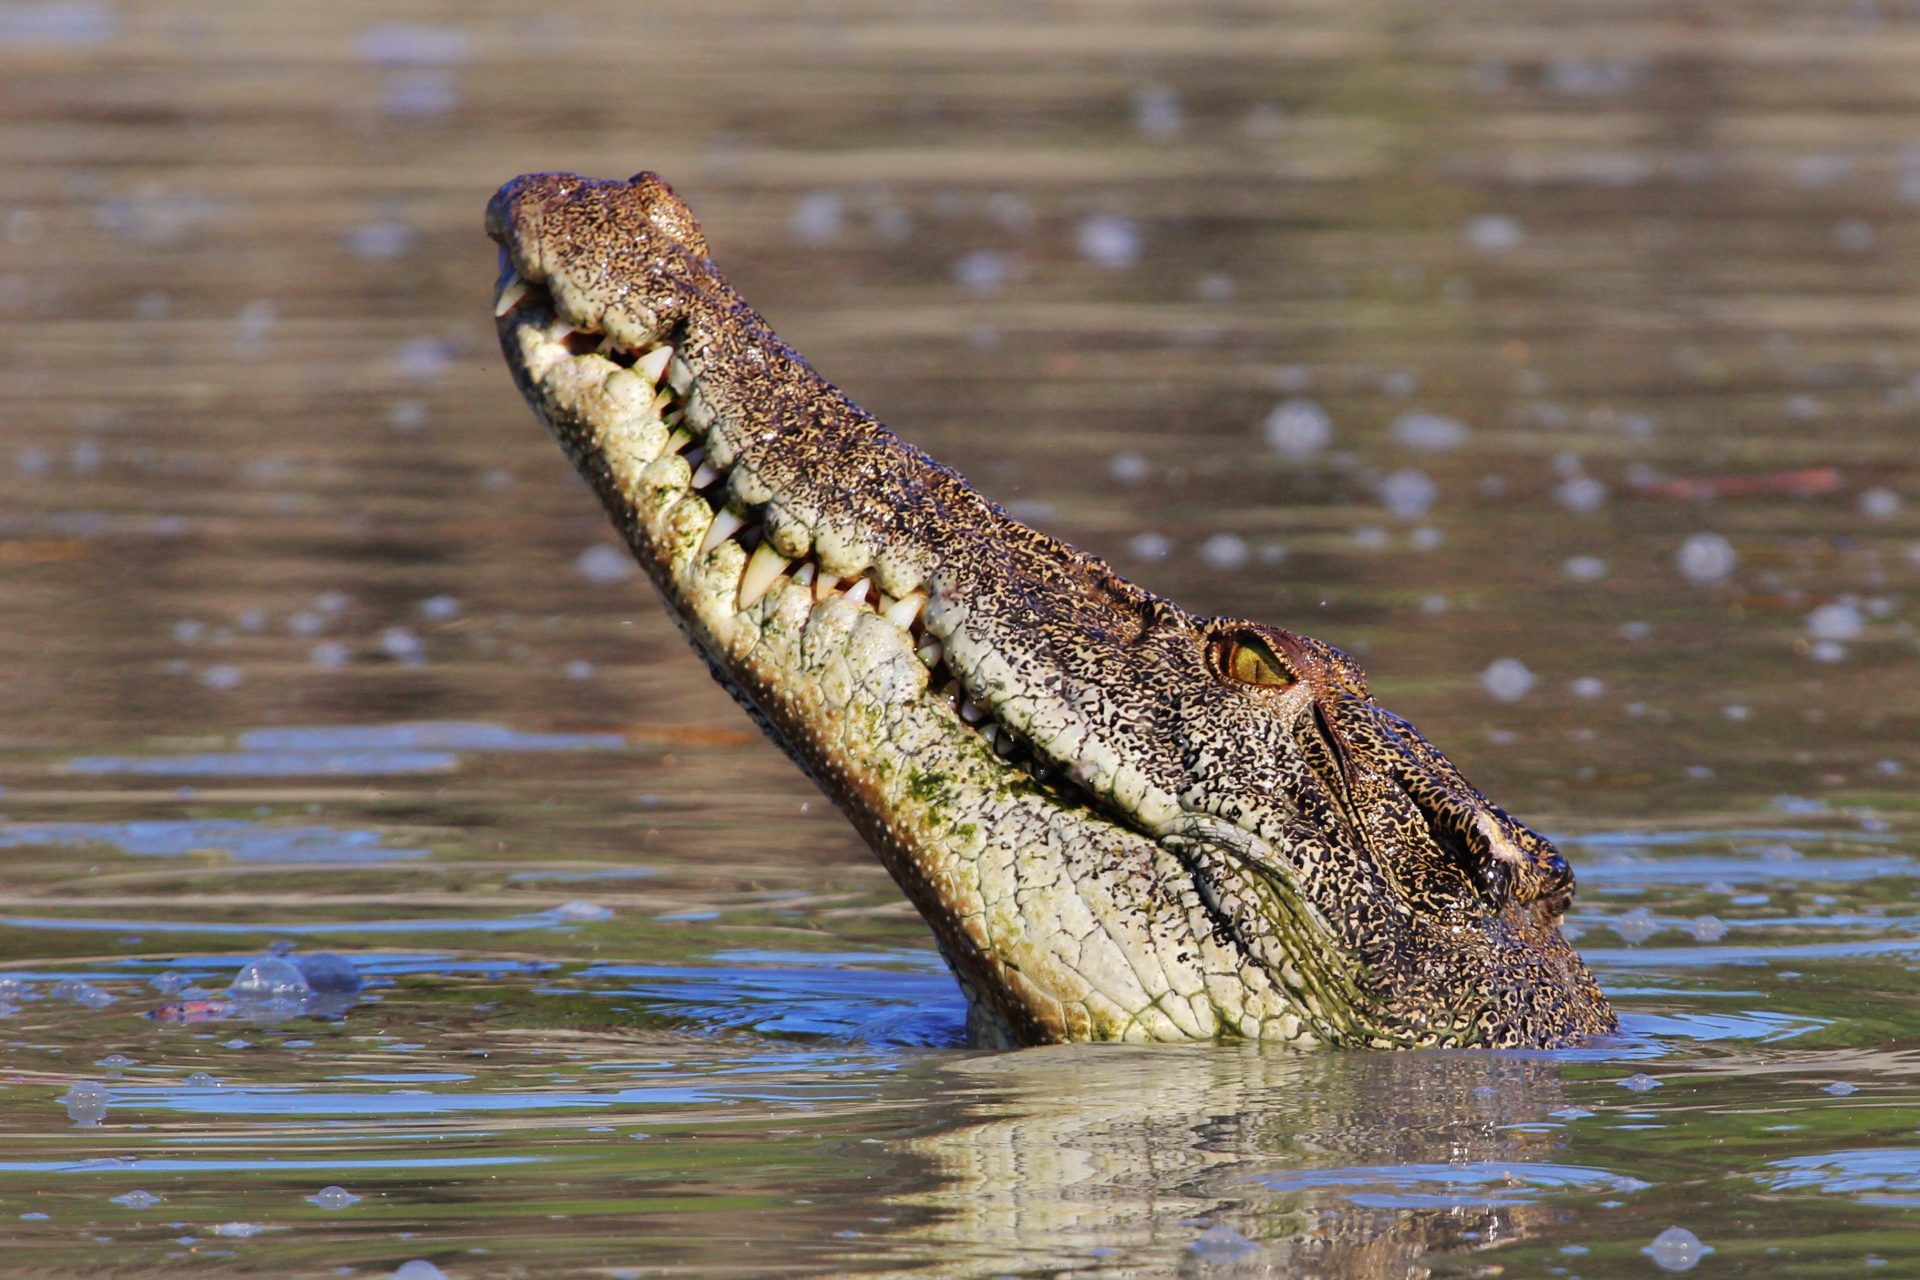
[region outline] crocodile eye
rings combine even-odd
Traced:
[[[1254,632],[1238,632],[1215,638],[1210,645],[1211,660],[1220,677],[1242,684],[1272,688],[1286,688],[1297,682],[1297,677],[1290,667]]]

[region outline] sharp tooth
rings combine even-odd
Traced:
[[[597,349],[598,354],[609,355],[620,348],[611,334],[606,334],[602,339]]]
[[[740,529],[745,523],[745,517],[726,509],[721,509],[714,517],[707,533],[700,547],[698,554],[704,556]]]
[[[1000,729],[993,740],[993,745],[996,752],[1003,758],[1012,756],[1017,747],[1017,743],[1010,732]]]
[[[696,490],[703,490],[719,479],[721,474],[711,463],[703,461],[695,471],[690,482],[692,488]]]
[[[863,576],[845,593],[845,598],[849,601],[856,604],[865,603],[869,588],[869,580]]]
[[[663,414],[672,402],[673,394],[670,389],[662,389],[653,397],[650,407],[650,412],[656,416]]]
[[[676,409],[665,414],[662,419],[668,426],[677,426],[680,422],[683,416],[683,411]]]
[[[987,713],[963,693],[961,697],[958,710],[961,718],[970,724],[977,724],[987,718]]]
[[[665,446],[665,452],[663,456],[667,454],[677,454],[691,442],[691,436],[683,430],[675,430],[670,435]]]
[[[496,300],[495,313],[496,318],[504,317],[515,309],[525,298],[531,290],[531,285],[514,272],[501,290]]]
[[[707,450],[703,444],[690,450],[684,455],[690,467],[699,468],[707,454]]]
[[[675,391],[684,394],[692,384],[694,376],[689,366],[675,355],[671,355],[667,368],[667,374],[669,383]]]
[[[649,382],[657,384],[673,355],[673,351],[671,347],[662,346],[641,355],[633,366],[634,370]]]
[[[944,647],[938,639],[930,637],[923,641],[916,651],[917,655],[924,665],[931,669],[938,666],[944,656]]]
[[[791,562],[763,542],[753,553],[741,577],[738,596],[740,609],[747,609],[760,600]]]
[[[792,574],[792,579],[795,584],[802,586],[812,586],[815,580],[817,570],[813,563],[808,562],[803,564]]]
[[[915,593],[905,597],[882,610],[883,616],[903,630],[908,629],[917,617],[927,598],[923,595]]]
[[[839,581],[837,576],[822,572],[818,576],[814,582],[814,588],[813,592],[816,602],[823,601],[835,592]]]

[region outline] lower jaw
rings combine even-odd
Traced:
[[[504,320],[501,333],[517,380],[603,503],[676,617],[731,692],[847,813],[933,928],[962,982],[985,993],[996,1024],[1022,1042],[1077,1039],[1191,1039],[1244,1034],[1304,1042],[1315,1038],[1286,993],[1255,971],[1236,974],[1235,956],[1212,938],[1212,922],[1186,867],[1145,837],[1056,801],[1017,759],[1026,749],[949,687],[938,646],[920,624],[923,599],[889,600],[871,576],[829,581],[813,561],[785,561],[768,575],[751,521],[725,511],[726,474],[702,467],[699,439],[669,420],[686,402],[607,386],[624,362],[555,348],[558,323],[535,299]],[[1095,925],[1103,915],[1121,931],[1144,919],[1163,932],[1125,941],[1118,931],[1074,935],[1076,919]],[[637,367],[643,353],[622,353]]]

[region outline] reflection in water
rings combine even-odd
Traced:
[[[1637,1179],[1565,1162],[1563,1066],[1549,1057],[1462,1053],[1375,1055],[1296,1054],[1249,1047],[1196,1052],[1104,1047],[1048,1049],[956,1061],[939,1072],[946,1100],[928,1130],[901,1145],[931,1162],[940,1186],[907,1199],[942,1211],[925,1238],[957,1261],[950,1274],[972,1275],[1013,1268],[1043,1239],[1061,1262],[1098,1274],[1162,1273],[1185,1265],[1231,1264],[1236,1273],[1351,1277],[1424,1276],[1430,1255],[1486,1249],[1523,1239],[1546,1219],[1541,1205],[1644,1190]]]

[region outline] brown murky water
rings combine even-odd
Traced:
[[[166,0],[0,0],[0,1198],[0,1269],[19,1274],[1384,1276],[1915,1273],[1920,1195],[1915,612],[1920,553],[1920,12],[1911,5],[951,5],[221,4]],[[848,829],[706,679],[509,383],[493,346],[481,205],[498,182],[529,168],[620,174],[663,171],[701,211],[721,262],[788,339],[871,409],[1017,510],[1194,608],[1281,621],[1355,651],[1383,701],[1416,719],[1497,800],[1563,840],[1583,879],[1574,927],[1628,1021],[1619,1043],[1565,1055],[1295,1055],[1235,1046],[974,1053],[958,1047],[962,1007],[922,927]],[[370,985],[345,1015],[166,1023],[142,1015],[214,993],[275,942],[347,954]]]

